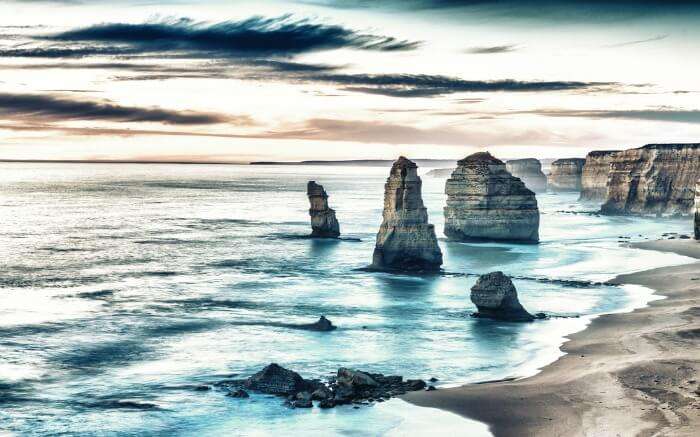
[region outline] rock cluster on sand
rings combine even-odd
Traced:
[[[586,159],[578,158],[557,159],[552,163],[550,173],[547,179],[548,190],[558,192],[577,191],[581,191],[581,184],[582,170]]]
[[[400,157],[393,165],[385,186],[383,220],[377,236],[371,269],[382,270],[429,271],[438,271],[442,263],[442,254],[438,244],[433,225],[428,223],[428,215],[423,203],[421,192],[421,180],[418,176],[416,164],[404,157]]]
[[[694,227],[694,236],[696,240],[700,240],[700,180],[698,180],[696,185],[695,200],[695,206]]]
[[[519,179],[513,176],[507,171],[504,163],[486,152],[480,152],[469,156],[459,162],[451,177],[446,182],[447,205],[444,209],[445,221],[445,235],[450,239],[459,241],[480,240],[499,240],[529,242],[537,242],[539,238],[539,212],[535,194]]]
[[[526,187],[536,193],[541,192],[545,192],[547,187],[547,177],[542,171],[542,167],[540,161],[534,158],[527,158],[523,159],[510,160],[506,161],[506,168],[509,173],[522,180]]]
[[[340,235],[339,224],[336,218],[335,211],[328,206],[328,196],[322,185],[317,184],[315,181],[309,181],[307,185],[307,195],[309,199],[310,205],[309,213],[311,218],[312,237],[336,238]]]
[[[582,170],[581,183],[581,190],[580,201],[601,203],[605,201],[607,197],[608,190],[607,186],[612,162],[615,155],[618,151],[592,151],[587,156]]]
[[[480,276],[475,284],[471,289],[471,301],[476,305],[478,312],[474,315],[477,317],[483,317],[509,321],[531,321],[536,318],[523,308],[518,299],[516,290],[511,280],[501,272],[497,271]]]
[[[600,207],[603,214],[623,214],[690,215],[694,209],[695,187],[700,174],[700,144],[651,144],[640,148],[625,150],[615,154],[611,164],[608,182],[608,194],[606,202]]]
[[[407,392],[427,389],[427,385],[422,379],[404,381],[402,376],[388,376],[344,368],[339,368],[336,375],[332,377],[325,383],[319,380],[305,380],[297,373],[272,363],[259,372],[247,379],[222,381],[216,385],[227,390],[227,396],[239,398],[248,398],[248,393],[240,387],[245,387],[252,391],[283,396],[287,399],[287,405],[294,408],[313,408],[313,401],[318,401],[318,408],[331,408],[339,405],[352,403],[366,405],[373,401],[381,402],[392,397],[401,395]]]

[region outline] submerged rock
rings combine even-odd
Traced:
[[[478,313],[475,314],[476,317],[483,317],[509,321],[533,321],[535,318],[523,308],[518,299],[516,290],[510,278],[499,271],[497,271],[480,276],[475,284],[471,289],[471,300],[477,307]]]
[[[317,322],[310,324],[304,325],[300,325],[300,328],[308,330],[315,331],[325,332],[335,330],[337,327],[332,324],[332,322],[322,315]]]
[[[238,390],[233,390],[228,392],[227,396],[237,398],[249,398],[249,395],[245,390],[241,389],[236,389]]]
[[[526,187],[536,193],[541,192],[545,192],[547,188],[547,177],[542,171],[542,167],[540,161],[534,158],[526,158],[506,161],[506,169],[510,174],[522,180]]]
[[[582,170],[586,160],[581,158],[567,158],[565,159],[559,159],[553,162],[551,166],[551,170],[547,180],[548,190],[558,192],[577,191],[581,191]]]
[[[445,221],[445,235],[450,239],[459,241],[480,240],[499,240],[529,242],[537,242],[539,238],[539,210],[534,192],[528,189],[522,181],[509,173],[504,163],[486,152],[480,152],[469,156],[459,162],[450,179],[446,181],[445,191],[447,195],[447,204],[444,209]]]
[[[340,235],[339,224],[336,218],[335,211],[328,206],[328,196],[322,185],[317,184],[315,181],[309,181],[307,185],[307,195],[309,199],[310,205],[309,213],[311,218],[312,237],[336,238]]]
[[[615,155],[619,151],[592,151],[587,156],[582,170],[581,183],[581,194],[579,200],[585,202],[596,202],[601,203],[606,200],[608,191],[608,182],[611,166]]]
[[[379,270],[438,271],[442,263],[442,254],[438,244],[433,225],[428,223],[428,215],[423,203],[421,192],[421,180],[417,173],[417,165],[404,157],[400,157],[392,166],[389,177],[385,185],[383,220],[378,233],[372,263],[370,268]]]
[[[244,384],[247,388],[264,393],[280,395],[290,395],[295,394],[308,388],[309,384],[297,373],[286,369],[275,363],[271,363],[262,370],[246,380]]]
[[[612,162],[608,182],[608,196],[601,208],[601,213],[613,215],[621,214],[690,215],[694,210],[696,180],[700,179],[700,144],[651,144],[640,148],[626,150],[616,153]]]

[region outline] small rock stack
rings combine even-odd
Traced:
[[[329,238],[336,238],[340,235],[339,224],[336,218],[335,211],[328,206],[328,196],[322,185],[317,184],[315,181],[309,181],[307,185],[307,195],[309,199],[310,205],[309,213],[311,218],[312,237]]]
[[[483,240],[497,240],[536,243],[539,238],[539,210],[534,192],[527,188],[523,182],[509,173],[504,163],[487,152],[480,152],[469,156],[459,162],[451,177],[446,183],[447,205],[444,209],[445,221],[445,235],[450,239],[460,241]]]
[[[580,158],[569,158],[565,159],[558,159],[552,163],[551,170],[547,180],[548,190],[558,192],[577,191],[581,191],[582,185],[581,185],[583,166],[587,160]]]
[[[475,315],[477,317],[483,317],[509,321],[531,321],[536,318],[523,308],[518,299],[516,290],[510,278],[505,275],[500,271],[496,271],[480,276],[475,284],[471,289],[471,293],[470,297],[472,301],[476,306],[478,311]]]
[[[542,167],[540,161],[534,158],[526,158],[506,161],[506,168],[509,173],[522,180],[526,187],[536,193],[545,192],[547,188],[547,177],[542,171]]]
[[[417,173],[417,165],[413,162],[404,157],[400,157],[393,165],[385,186],[383,220],[377,236],[371,269],[382,270],[426,271],[438,271],[442,263],[442,254],[438,244],[433,225],[429,224],[427,211],[423,203],[421,191],[421,180]]]

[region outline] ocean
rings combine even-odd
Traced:
[[[0,430],[20,435],[75,434],[120,435],[289,435],[290,431],[315,435],[407,435],[422,429],[437,434],[472,428],[472,435],[489,435],[483,425],[440,411],[412,406],[399,399],[357,409],[347,405],[330,410],[291,410],[278,398],[255,393],[248,399],[233,399],[220,390],[198,391],[195,387],[233,377],[247,377],[272,361],[310,378],[325,378],[342,366],[412,378],[438,378],[437,388],[470,382],[531,375],[561,354],[559,347],[567,335],[583,329],[593,316],[641,307],[653,297],[643,287],[600,285],[618,274],[687,262],[687,258],[625,247],[627,242],[658,238],[665,232],[691,233],[691,220],[598,216],[573,193],[537,195],[541,214],[540,245],[446,242],[443,233],[444,179],[423,178],[423,197],[444,255],[443,275],[415,276],[361,271],[370,263],[383,203],[383,187],[389,169],[373,167],[2,163],[0,173]],[[521,302],[531,312],[546,312],[550,319],[522,324],[473,319],[469,291],[478,274],[497,270],[521,279],[514,280]],[[306,239],[310,231],[305,184],[311,179],[323,184],[347,241]],[[324,314],[339,328],[332,332],[310,332],[283,325],[313,323]]]

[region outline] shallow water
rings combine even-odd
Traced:
[[[537,196],[542,213],[539,245],[447,243],[442,236],[443,179],[424,178],[424,199],[444,252],[444,276],[419,277],[357,271],[370,262],[376,233],[381,219],[383,184],[389,169],[279,166],[2,164],[0,169],[0,323],[0,429],[26,434],[68,433],[140,434],[153,433],[262,435],[294,430],[325,434],[384,434],[414,425],[421,415],[399,400],[357,410],[347,406],[329,411],[288,410],[279,399],[255,394],[249,400],[229,399],[220,391],[196,392],[192,385],[217,381],[232,375],[247,376],[272,361],[300,372],[305,377],[325,377],[342,366],[414,378],[437,377],[443,385],[529,374],[554,357],[563,336],[582,328],[593,315],[628,308],[650,298],[644,289],[584,284],[589,281],[604,281],[620,273],[686,262],[684,257],[621,247],[618,237],[657,238],[664,232],[690,232],[690,221],[596,216],[572,194],[548,194]],[[470,318],[469,290],[477,274],[497,270],[526,278],[515,281],[523,305],[531,311],[569,317],[526,324],[505,324]],[[344,235],[361,241],[310,240],[304,237],[309,231],[305,184],[311,178],[325,186]],[[330,334],[296,330],[280,325],[313,322],[323,313],[340,328]],[[577,287],[556,279],[584,281]]]

